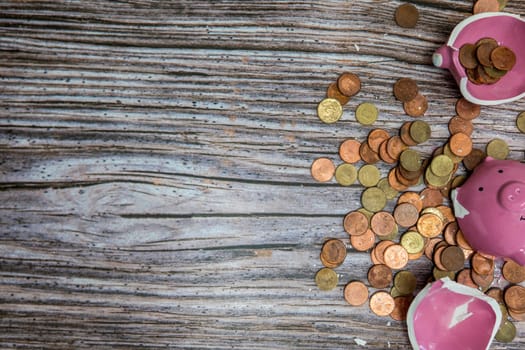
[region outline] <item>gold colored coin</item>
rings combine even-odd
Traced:
[[[438,155],[431,160],[430,167],[431,171],[436,175],[440,177],[446,176],[450,175],[454,168],[454,164],[452,160],[446,155]]]
[[[407,295],[411,294],[415,291],[417,283],[417,279],[413,273],[407,270],[403,270],[398,272],[397,272],[394,278],[394,285],[399,292],[403,295]]]
[[[425,237],[430,238],[438,236],[442,231],[444,227],[443,222],[440,217],[431,213],[427,213],[420,216],[417,223],[417,231]]]
[[[363,186],[368,187],[376,186],[379,181],[381,177],[380,171],[379,170],[376,166],[369,164],[363,166],[359,169],[357,177],[358,177],[358,180]]]
[[[512,342],[514,339],[516,335],[516,328],[513,322],[512,322],[508,320],[502,320],[502,322],[495,336],[495,337],[497,341],[507,343]]]
[[[357,108],[355,113],[356,119],[360,124],[365,125],[370,125],[374,123],[377,119],[378,115],[378,110],[377,108],[374,104],[367,102],[363,103],[361,103]]]
[[[455,272],[453,271],[449,271],[441,270],[436,267],[434,267],[433,270],[433,276],[435,280],[438,280],[442,278],[447,277],[451,279],[451,280],[455,280]]]
[[[486,149],[486,155],[496,159],[500,159],[502,160],[506,159],[509,153],[509,147],[507,143],[503,140],[498,138],[492,140],[487,144]]]
[[[521,112],[517,117],[516,121],[516,125],[519,131],[523,133],[525,133],[525,111],[523,112]]]
[[[416,231],[406,231],[401,237],[400,243],[406,250],[410,254],[415,254],[423,251],[425,245],[425,241],[423,237]]]
[[[338,166],[335,171],[335,176],[336,180],[340,185],[345,186],[349,186],[353,184],[356,180],[357,178],[357,170],[352,164],[344,163]]]
[[[315,278],[315,282],[320,290],[327,291],[334,289],[336,287],[338,282],[338,278],[337,273],[333,270],[329,268],[321,268],[316,274]]]
[[[325,98],[319,103],[317,108],[318,116],[322,122],[329,124],[337,122],[342,116],[343,112],[342,107],[339,101],[333,98]]]
[[[361,201],[364,208],[372,212],[377,212],[381,210],[386,206],[387,200],[385,193],[381,189],[377,187],[369,187],[362,192]]]
[[[396,198],[399,193],[398,191],[391,187],[389,183],[387,177],[380,179],[378,183],[377,182],[377,187],[381,189],[385,193],[387,200],[391,200],[395,198]]]
[[[422,162],[420,153],[414,150],[409,148],[410,149],[406,149],[400,154],[399,161],[402,167],[408,171],[414,172],[420,170]]]
[[[450,175],[448,176],[439,177],[432,172],[430,167],[428,167],[425,171],[425,180],[428,185],[434,188],[441,188],[445,187],[450,180]]]
[[[411,123],[409,131],[410,135],[410,136],[413,140],[419,144],[424,142],[428,140],[429,139],[431,134],[431,130],[429,124],[421,120],[416,120]]]

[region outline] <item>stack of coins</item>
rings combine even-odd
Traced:
[[[359,77],[353,73],[349,72],[345,72],[340,75],[336,81],[329,85],[326,93],[326,97],[318,104],[317,113],[320,120],[325,123],[329,124],[337,122],[343,116],[343,106],[349,102],[351,97],[357,94],[361,88],[361,81]]]
[[[379,128],[371,130],[364,141],[346,139],[339,145],[339,156],[344,162],[336,167],[330,159],[317,158],[312,165],[312,176],[319,181],[328,181],[335,175],[337,182],[342,185],[354,184],[356,180],[364,187],[361,197],[362,207],[345,215],[342,226],[348,235],[351,248],[362,252],[368,251],[373,264],[368,271],[367,278],[369,287],[361,281],[349,281],[344,288],[344,298],[351,306],[359,306],[367,303],[374,314],[381,316],[389,316],[395,320],[404,320],[417,286],[417,278],[412,272],[406,269],[410,261],[424,256],[434,263],[432,275],[435,280],[445,277],[483,291],[498,301],[504,313],[504,320],[496,337],[500,341],[511,341],[515,334],[515,328],[508,316],[515,320],[525,320],[525,309],[522,291],[517,285],[525,280],[525,268],[507,260],[501,269],[503,277],[512,285],[505,290],[495,287],[496,265],[494,258],[474,251],[459,228],[451,208],[444,203],[451,190],[461,184],[465,176],[455,174],[462,164],[467,171],[472,171],[488,155],[502,159],[508,156],[508,146],[502,139],[495,139],[489,142],[484,150],[474,147],[470,137],[473,130],[472,121],[480,115],[480,107],[460,98],[456,103],[456,115],[449,122],[450,138],[426,160],[414,147],[430,139],[431,131],[429,124],[420,119],[403,123],[397,135],[392,135],[386,130]],[[338,285],[338,277],[334,270],[344,262],[347,248],[342,240],[330,238],[324,243],[319,257],[324,267],[316,274],[316,282],[321,290],[330,290]],[[417,86],[411,79],[405,80],[399,79],[394,86],[394,93],[398,99],[412,101],[419,93]],[[393,165],[387,176],[381,179],[381,172],[374,164],[381,161]],[[385,210],[388,202],[397,198],[392,213]],[[410,188],[417,185],[425,186],[420,192],[411,191]],[[359,169],[355,165],[360,162],[365,162]]]
[[[474,44],[468,43],[462,45],[459,51],[459,61],[465,70],[469,81],[475,84],[493,84],[497,82],[512,69],[516,62],[516,54],[508,47],[499,45],[495,39],[491,38],[482,38]]]
[[[412,117],[420,117],[424,115],[428,108],[428,102],[426,97],[420,93],[417,83],[413,79],[409,78],[399,78],[394,85],[393,89],[394,95],[397,99],[403,103],[403,108],[406,114]]]

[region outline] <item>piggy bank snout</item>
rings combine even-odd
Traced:
[[[498,198],[499,204],[510,211],[515,212],[525,211],[525,182],[516,181],[508,182],[501,187],[498,193]]]

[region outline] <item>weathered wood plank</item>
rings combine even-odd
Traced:
[[[367,349],[407,349],[408,343],[405,324],[373,316],[367,307],[351,308],[342,299],[343,284],[352,279],[364,279],[370,263],[369,256],[349,248],[347,261],[337,270],[341,280],[335,291],[320,292],[312,279],[320,265],[318,253],[326,237],[347,238],[340,224],[345,213],[359,207],[361,188],[315,183],[308,173],[312,159],[326,155],[338,163],[337,147],[347,136],[363,140],[371,128],[359,126],[352,115],[357,104],[372,100],[381,111],[377,125],[394,133],[408,118],[392,94],[392,85],[399,77],[414,76],[430,104],[424,119],[433,125],[432,139],[416,148],[427,155],[448,138],[447,124],[459,93],[449,73],[431,66],[431,53],[443,43],[456,23],[470,15],[471,1],[415,1],[422,15],[416,30],[399,29],[392,19],[399,2],[379,0],[349,1],[101,1],[0,1],[0,348],[98,348],[103,349],[164,348],[337,349],[358,347],[355,338],[367,341]],[[482,117],[475,120],[474,144],[479,148],[496,136],[508,142],[512,159],[523,159],[525,138],[514,126],[516,114],[525,109],[524,100],[501,106],[483,108]],[[363,89],[345,108],[344,118],[335,125],[321,125],[314,112],[328,85],[344,70],[354,70],[363,80]],[[424,259],[409,264],[422,288],[430,273],[430,262]],[[509,344],[494,343],[493,349],[521,349],[525,343],[525,325],[519,323],[517,340]],[[523,13],[523,1],[510,1],[508,12]],[[385,176],[389,168],[381,163],[380,169]]]

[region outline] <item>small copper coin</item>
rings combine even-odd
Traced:
[[[353,164],[361,160],[361,157],[359,151],[361,144],[359,141],[352,139],[348,139],[340,144],[339,151],[339,156],[344,162]]]
[[[346,246],[341,240],[337,239],[329,239],[324,243],[322,248],[320,257],[323,264],[326,267],[334,268],[341,265],[344,261],[346,257],[347,252],[346,251]]]
[[[349,72],[345,72],[338,77],[337,84],[338,88],[340,92],[344,95],[349,97],[353,96],[359,92],[361,88],[361,82],[359,77],[355,74]]]
[[[498,0],[477,0],[473,8],[473,14],[478,14],[484,12],[498,12],[499,10],[499,5]]]
[[[464,98],[463,97],[459,99],[458,99],[455,106],[455,109],[458,116],[466,120],[470,120],[474,119],[480,115],[480,113],[481,107],[478,105],[470,102]]]
[[[432,207],[436,207],[443,204],[443,199],[444,199],[440,191],[428,188],[426,188],[420,192],[420,197],[422,201],[423,205],[423,208]]]
[[[419,20],[419,11],[414,5],[407,3],[401,5],[396,9],[395,14],[395,21],[400,27],[405,28],[414,28]]]
[[[365,214],[358,211],[352,211],[345,216],[343,223],[344,228],[347,233],[352,236],[358,236],[364,234],[369,227],[369,223],[368,219]]]
[[[503,299],[504,294],[503,290],[494,286],[486,291],[486,295],[494,299],[499,303],[504,303],[504,297]]]
[[[485,42],[483,43],[478,45],[477,49],[476,50],[476,56],[480,64],[484,66],[492,66],[491,56],[491,52],[496,48],[498,47],[497,43],[491,42]]]
[[[403,227],[410,227],[416,224],[419,216],[419,212],[416,206],[411,203],[405,202],[407,203],[400,203],[395,207],[393,215],[396,223]]]
[[[350,97],[343,95],[339,90],[338,86],[336,82],[330,84],[327,90],[326,97],[335,99],[339,101],[341,105],[344,105],[348,103],[350,99]]]
[[[495,68],[502,70],[508,71],[508,70],[512,69],[516,62],[516,57],[514,53],[510,48],[503,46],[499,46],[492,51],[490,55],[491,60]]]
[[[370,224],[372,230],[377,236],[381,237],[385,237],[389,235],[394,231],[395,225],[395,221],[393,216],[389,212],[385,211],[381,211],[374,213],[371,219]]]
[[[446,226],[443,232],[443,236],[446,242],[450,245],[456,245],[456,237],[458,230],[458,226],[457,222],[453,221],[455,222],[449,222]]]
[[[380,159],[379,154],[373,151],[370,147],[367,142],[362,142],[360,148],[359,153],[361,157],[362,160],[368,164],[373,164],[379,161]]]
[[[393,277],[392,276],[392,270],[387,266],[383,264],[374,265],[369,269],[367,277],[369,282],[372,287],[380,289],[389,287],[391,285]]]
[[[502,272],[503,276],[508,282],[516,284],[525,281],[525,266],[522,266],[518,264],[511,260],[507,260],[504,264],[502,268]]]
[[[364,234],[358,236],[354,235],[350,236],[350,243],[355,250],[360,251],[366,251],[374,247],[376,237],[372,230],[368,229]]]
[[[472,269],[466,268],[458,272],[456,276],[456,281],[461,284],[477,289],[479,287],[474,282],[472,279],[471,274],[471,270]]]
[[[508,308],[515,311],[519,313],[525,312],[525,287],[518,285],[512,285],[505,290],[504,295],[505,302]]]
[[[468,155],[472,151],[473,145],[471,138],[467,135],[462,133],[456,133],[451,136],[449,140],[449,144],[451,152],[455,155],[460,157],[464,157]]]
[[[464,119],[458,116],[454,116],[449,120],[448,127],[449,131],[451,135],[460,132],[469,136],[473,133],[474,127],[471,121],[469,120]]]
[[[475,167],[481,163],[486,156],[486,154],[483,150],[475,148],[473,148],[471,152],[463,159],[463,164],[467,170],[472,171]]]
[[[311,166],[311,174],[314,179],[320,182],[326,182],[330,181],[333,177],[335,173],[335,167],[334,163],[330,159],[322,157],[323,158],[318,158],[314,160]]]
[[[380,264],[385,264],[384,255],[385,250],[389,247],[395,244],[396,243],[390,240],[383,240],[383,241],[378,242],[373,251],[375,258],[376,261]]]
[[[434,238],[429,239],[425,247],[424,253],[426,257],[430,260],[433,260],[433,256],[436,245],[443,241],[442,239],[438,237],[434,237]]]
[[[494,274],[492,273],[484,275],[481,275],[472,269],[471,272],[471,276],[473,281],[483,290],[485,290],[489,288],[494,279]]]
[[[388,293],[384,291],[378,291],[371,296],[369,301],[372,312],[379,316],[387,316],[391,314],[394,310],[395,306],[394,298]]]
[[[409,146],[414,146],[418,144],[410,135],[410,132],[411,122],[404,122],[401,127],[399,133],[399,135],[404,143]]]
[[[355,306],[359,306],[365,304],[368,299],[368,289],[365,284],[359,281],[352,281],[347,284],[344,289],[344,298],[350,305]]]
[[[399,197],[397,202],[398,204],[405,203],[410,203],[415,206],[418,212],[419,213],[423,208],[423,202],[419,193],[411,191],[409,191],[402,193]]]
[[[400,136],[395,135],[388,139],[387,144],[387,152],[393,159],[398,160],[400,156],[400,155],[404,150],[408,148],[408,146],[401,140]]]
[[[375,153],[379,153],[379,149],[381,144],[386,140],[390,138],[388,131],[381,129],[377,128],[379,129],[374,129],[369,132],[367,139],[368,144],[371,150],[375,152]]]
[[[424,95],[420,94],[417,94],[416,97],[409,101],[404,102],[403,105],[404,110],[406,114],[410,116],[415,118],[420,117],[424,115],[428,108],[428,103],[427,99]]]
[[[473,270],[477,273],[481,275],[485,275],[493,273],[494,269],[494,260],[483,255],[478,252],[472,256],[471,264]]]
[[[380,146],[379,149],[379,155],[381,159],[382,160],[387,163],[389,164],[393,164],[396,163],[397,160],[391,157],[388,153],[387,146],[388,148],[388,139],[384,141],[383,141]]]
[[[393,244],[385,249],[384,254],[384,260],[386,265],[392,269],[400,269],[404,268],[407,264],[409,259],[408,258],[408,254],[405,248],[398,244]]]
[[[399,100],[403,102],[407,102],[413,100],[417,96],[419,91],[417,83],[413,79],[409,78],[399,78],[394,85],[393,89],[395,97]]]
[[[461,64],[464,68],[472,69],[477,67],[478,63],[478,61],[476,55],[476,45],[469,43],[465,43],[467,44],[462,45],[459,51],[459,60]]]
[[[425,237],[432,238],[438,236],[442,232],[443,228],[443,222],[438,216],[431,213],[421,215],[418,219],[417,224],[417,231]]]
[[[445,248],[441,254],[441,262],[447,271],[457,271],[461,270],[464,266],[464,261],[465,263],[463,251],[457,246],[449,246]]]
[[[395,306],[393,311],[391,312],[390,317],[395,320],[399,321],[403,321],[406,320],[407,315],[408,311],[409,308],[413,298],[410,296],[398,296],[394,298],[394,302]]]

